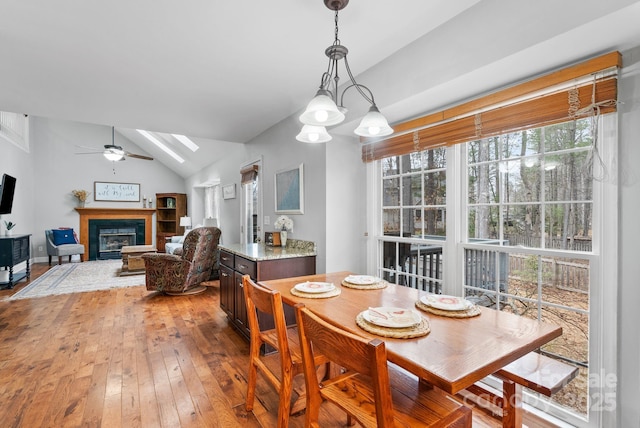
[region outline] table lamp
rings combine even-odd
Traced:
[[[191,223],[191,218],[187,216],[185,216],[180,218],[180,225],[181,227],[185,227],[187,231],[188,230],[191,229],[192,221]]]

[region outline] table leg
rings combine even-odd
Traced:
[[[504,400],[503,405],[503,428],[522,428],[522,386],[510,380],[504,380],[503,383]]]

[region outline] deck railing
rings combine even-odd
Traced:
[[[390,241],[384,241],[383,246],[383,278],[394,283],[434,293],[442,293],[441,286],[444,260],[442,246]],[[504,253],[496,250],[465,249],[465,286],[481,290],[476,293],[470,291],[466,292],[480,295],[482,290],[495,291],[498,280],[501,293],[508,293],[508,280],[530,280],[531,256]],[[589,276],[589,265],[584,263],[541,257],[543,284],[555,286],[569,291],[588,292]]]

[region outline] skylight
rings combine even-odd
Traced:
[[[185,160],[152,135],[148,131],[137,129],[138,132],[166,153],[168,154],[180,163],[184,163]]]
[[[194,152],[198,150],[199,146],[186,136],[178,134],[170,134],[188,148],[192,151]]]

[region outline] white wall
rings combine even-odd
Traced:
[[[326,238],[325,211],[327,206],[326,199],[326,187],[325,178],[327,171],[325,152],[327,147],[323,144],[308,144],[299,142],[294,138],[300,132],[300,124],[295,116],[281,122],[249,142],[247,146],[249,159],[263,157],[263,214],[270,217],[270,225],[261,225],[265,231],[274,231],[273,224],[279,214],[275,212],[274,180],[276,171],[295,168],[300,164],[304,164],[304,214],[289,214],[294,223],[294,231],[288,236],[292,238],[316,242],[318,253],[316,263],[316,269],[318,273],[326,272]]]
[[[34,173],[35,169],[32,155],[12,144],[0,137],[0,175],[5,173],[16,178],[16,187],[12,210],[12,213],[0,216],[0,235],[4,235],[5,231],[4,221],[11,221],[17,224],[13,230],[13,234],[25,234],[32,233],[32,227],[36,214],[35,203],[36,199],[35,194],[35,184],[37,179]]]
[[[222,149],[217,159],[212,159],[211,164],[186,180],[186,186],[188,190],[189,198],[188,202],[190,215],[194,224],[201,223],[204,217],[204,191],[200,188],[196,189],[192,187],[203,183],[219,181],[221,185],[236,184],[236,198],[225,200],[221,198],[220,207],[219,227],[222,233],[221,242],[228,244],[240,242],[240,166],[248,160],[247,147],[242,144],[230,144]]]
[[[375,274],[366,270],[366,246],[369,239],[364,235],[367,229],[366,221],[368,214],[366,210],[366,170],[365,165],[361,160],[361,145],[355,135],[347,137],[339,135],[334,135],[333,140],[326,144],[327,173],[325,178],[327,191],[326,200],[326,272],[346,271]]]
[[[618,297],[619,301],[618,320],[618,374],[619,390],[617,403],[619,412],[618,427],[640,427],[640,336],[638,329],[640,322],[640,269],[638,245],[640,241],[640,73],[640,46],[629,51],[623,52],[623,62],[622,77],[619,84],[619,164],[620,211],[619,236],[619,280]],[[617,284],[608,284],[610,288]]]

